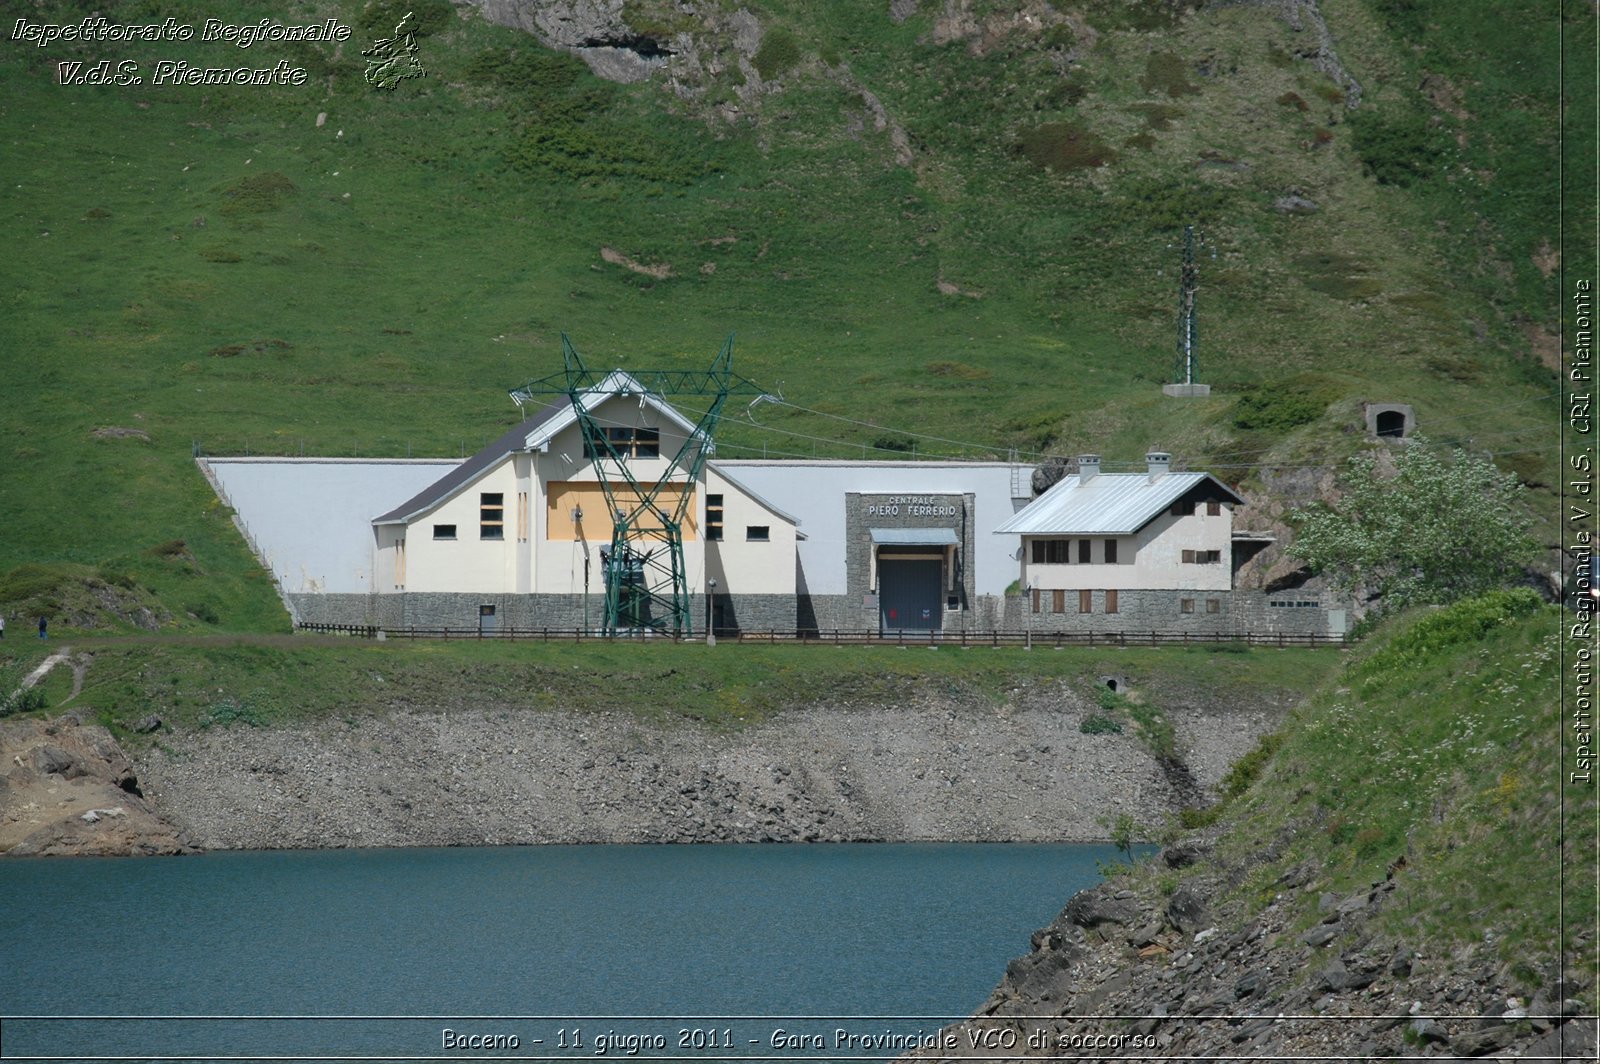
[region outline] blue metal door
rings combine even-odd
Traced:
[[[925,560],[881,560],[879,565],[881,627],[883,631],[936,631],[941,629],[941,581],[942,561],[936,557]]]

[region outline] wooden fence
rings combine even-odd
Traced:
[[[1093,632],[907,631],[878,632],[846,630],[761,630],[741,629],[716,632],[718,642],[813,645],[934,646],[981,647],[1030,647],[1051,648],[1071,646],[1144,647],[1226,645],[1269,647],[1326,647],[1347,645],[1347,636],[1286,633]],[[296,625],[298,631],[373,639],[500,640],[554,642],[705,642],[704,635],[681,637],[653,630],[642,630],[606,635],[593,630],[551,627],[447,628],[382,628],[375,626],[307,623]]]

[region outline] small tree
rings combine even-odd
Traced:
[[[1140,830],[1138,823],[1132,816],[1126,813],[1118,813],[1114,817],[1104,816],[1097,819],[1097,823],[1108,831],[1110,840],[1123,854],[1127,865],[1131,867],[1134,863],[1133,844]]]
[[[1334,506],[1318,505],[1292,513],[1298,536],[1287,553],[1302,559],[1338,589],[1353,593],[1359,587],[1382,599],[1385,607],[1444,602],[1500,587],[1510,582],[1535,552],[1521,500],[1523,489],[1514,475],[1500,472],[1489,458],[1458,450],[1444,451],[1420,437],[1396,453],[1393,475],[1384,474],[1374,452],[1351,458],[1342,496]]]

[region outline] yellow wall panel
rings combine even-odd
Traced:
[[[612,526],[604,493],[599,484],[594,482],[554,482],[548,485],[547,503],[546,540],[569,541],[582,538],[591,542],[611,542]],[[684,492],[683,485],[667,485],[656,497],[656,506],[670,514],[677,506]],[[682,534],[684,541],[696,540],[698,529],[698,508],[692,500],[683,519]],[[619,504],[631,510],[639,504],[639,499],[624,490],[617,494]],[[662,526],[659,520],[639,522],[642,529],[659,530]],[[580,509],[582,513],[580,537],[580,522],[574,519],[574,512]]]

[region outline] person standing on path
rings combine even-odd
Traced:
[[[41,615],[39,619],[38,628],[39,640],[47,640],[47,628],[48,624],[47,617]]]

